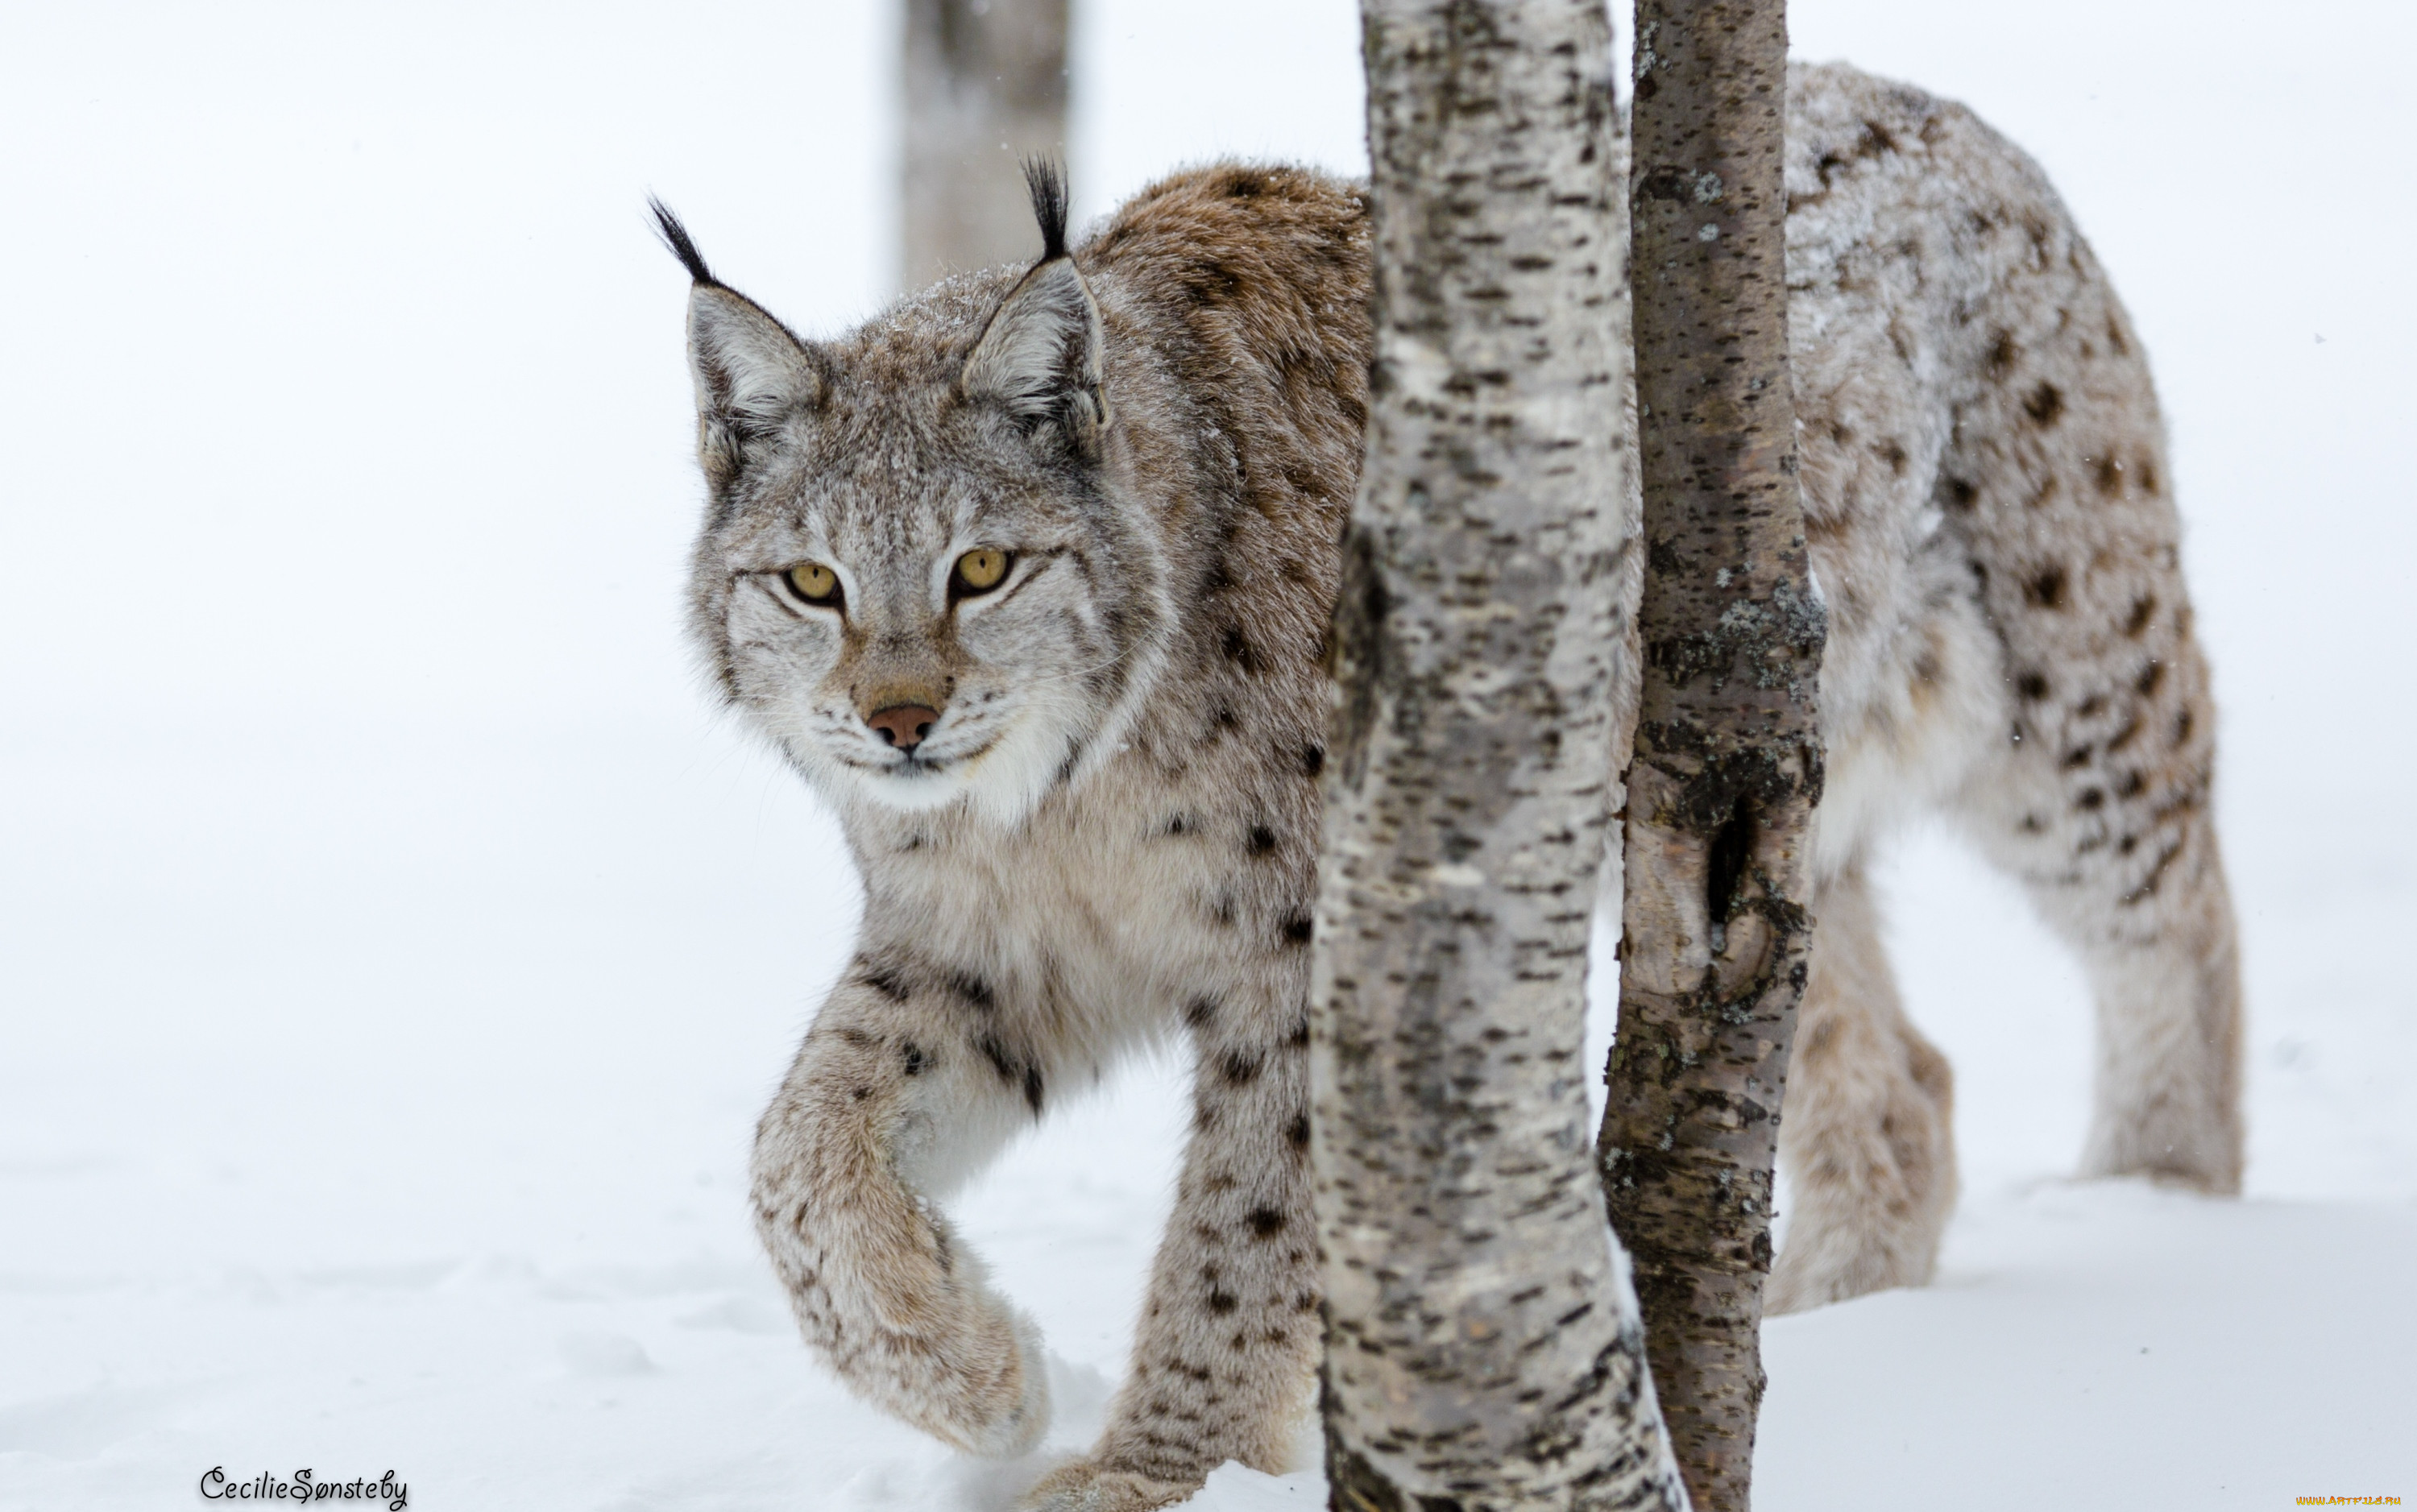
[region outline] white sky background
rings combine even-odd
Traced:
[[[712,716],[682,639],[681,585],[701,496],[680,330],[686,280],[646,227],[649,189],[680,210],[718,271],[810,335],[839,330],[890,295],[894,18],[877,3],[7,6],[0,14],[0,1450],[49,1444],[10,1401],[212,1370],[237,1345],[66,1314],[41,1349],[16,1348],[49,1296],[330,1265],[712,1263],[755,1276],[737,1181],[748,1129],[852,930],[855,887],[833,833],[794,781]],[[2417,8],[2341,0],[2291,7],[2104,0],[1795,0],[1798,54],[1847,59],[1965,101],[2042,160],[2110,270],[2150,349],[2170,420],[2191,576],[2224,715],[2219,796],[2245,931],[2252,1009],[2253,1191],[2292,1198],[2417,1196],[2417,1020],[2402,958],[2417,885],[2417,805],[2410,804],[2411,351],[2417,351],[2409,90]],[[1363,167],[1354,5],[1077,0],[1076,216],[1087,220],[1171,166],[1230,151]],[[2089,1054],[2082,987],[2010,891],[1925,836],[1889,871],[1908,1000],[1956,1059],[1968,1193],[1987,1194],[2065,1169],[2078,1148]],[[1041,1204],[1094,1205],[1112,1232],[1160,1199],[1166,1126],[1099,1121],[1015,1155],[968,1222],[1070,1355],[1110,1368],[1139,1264],[1069,1272],[1061,1240],[1015,1228]]]

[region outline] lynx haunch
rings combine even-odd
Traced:
[[[835,341],[808,342],[715,278],[668,213],[663,229],[694,280],[688,324],[710,507],[694,553],[693,627],[722,691],[839,813],[866,888],[862,936],[758,1129],[752,1191],[758,1228],[808,1341],[859,1395],[968,1452],[1011,1456],[1038,1443],[1049,1411],[1038,1338],[959,1243],[939,1204],[1018,1130],[1144,1042],[1188,1036],[1194,1067],[1193,1133],[1126,1376],[1098,1445],[1034,1489],[1036,1506],[1116,1512],[1179,1500],[1223,1460],[1283,1469],[1319,1349],[1318,1281],[1305,1177],[1307,1001],[1328,686],[1321,659],[1367,403],[1369,251],[1363,190],[1301,169],[1225,164],[1166,178],[1070,248],[1059,184],[1035,175],[1041,261],[940,283]],[[1818,930],[1780,1142],[1796,1204],[1769,1299],[1781,1311],[1927,1279],[1954,1193],[1950,1068],[1901,1012],[1863,877],[1866,854],[1902,817],[1942,810],[2027,888],[2090,972],[2100,1018],[2094,1121],[2082,1168],[2238,1189],[2238,992],[2233,927],[2209,805],[2214,720],[2180,565],[2164,435],[2144,355],[2102,270],[2037,168],[1963,109],[1838,67],[1791,73],[1787,171],[1791,336],[1810,555],[1832,621],[1820,689],[1830,778],[1816,837]]]

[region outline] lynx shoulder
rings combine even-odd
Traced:
[[[759,1127],[753,1170],[756,1223],[808,1341],[856,1393],[966,1451],[1012,1456],[1038,1443],[1049,1411],[1038,1338],[958,1241],[941,1204],[1014,1133],[1143,1042],[1181,1035],[1193,1050],[1193,1133],[1127,1373],[1099,1444],[1033,1490],[1034,1505],[1111,1512],[1171,1504],[1224,1459],[1285,1469],[1320,1341],[1306,1168],[1306,994],[1328,689],[1321,658],[1366,412],[1369,250],[1362,190],[1303,169],[1227,164],[1169,177],[1070,246],[1061,185],[1034,174],[1038,262],[939,284],[839,339],[810,342],[718,280],[667,211],[663,230],[693,278],[689,327],[708,507],[694,555],[692,627],[721,691],[838,811],[867,889],[861,937]],[[1789,278],[1809,532],[1833,628],[1822,689],[1832,780],[1818,824],[1821,924],[1782,1140],[1800,1202],[1771,1287],[1774,1306],[1801,1306],[1926,1278],[1953,1193],[1947,1066],[1900,1010],[1862,878],[1866,855],[1902,815],[1943,809],[2029,886],[2089,966],[2100,998],[2102,1075],[2087,1171],[2144,1172],[2228,1190],[2239,1176],[2233,937],[2207,803],[2213,723],[2181,576],[2164,441],[2143,354],[2099,267],[2035,167],[1959,108],[1838,68],[1791,75]]]

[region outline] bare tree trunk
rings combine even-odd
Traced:
[[[1621,622],[1624,343],[1618,144],[1603,0],[1364,0],[1376,265],[1373,413],[1333,630],[1339,701],[1330,771],[1312,1050],[1313,1164],[1329,1322],[1322,1397],[1333,1506],[1361,1512],[1439,1505],[1494,1508],[1683,1507],[1588,1148],[1582,1041],[1584,975],[1596,877],[1605,843]]]
[[[1634,1257],[1651,1359],[1677,1454],[1696,1504],[1712,1512],[1746,1509],[1762,1377],[1758,1346],[1781,1098],[1811,941],[1807,862],[1811,815],[1823,779],[1816,696],[1826,616],[1808,582],[1788,361],[1782,160],[1786,79],[1785,0],[1638,0],[1631,186],[1635,345],[1649,564],[1639,617],[1645,666],[1627,794],[1620,1015],[1599,1145],[1613,1220]]]
[[[914,289],[949,273],[1032,259],[1039,248],[1019,162],[1030,155],[1062,158],[1066,132],[1068,0],[905,0],[902,286]]]

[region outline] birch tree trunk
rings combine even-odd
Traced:
[[[1333,1506],[1345,1509],[1684,1507],[1656,1410],[1633,1298],[1615,1253],[1590,1158],[1581,1046],[1588,934],[1605,836],[1622,631],[1624,332],[1619,158],[1603,0],[1364,0],[1374,206],[1376,354],[1366,455],[1332,633],[1338,693],[1330,770],[1314,1016],[1312,1158],[1329,1317],[1322,1402]]]
[[[902,285],[912,290],[952,272],[1030,260],[1039,245],[1019,162],[1033,155],[1062,159],[1066,135],[1068,0],[904,0]]]
[[[1809,823],[1823,781],[1816,692],[1826,619],[1807,577],[1787,352],[1782,159],[1786,78],[1785,0],[1638,0],[1631,182],[1634,324],[1648,565],[1639,618],[1645,666],[1627,791],[1620,1014],[1599,1146],[1613,1220],[1633,1257],[1651,1361],[1680,1462],[1697,1507],[1745,1512],[1763,1374],[1758,1351],[1762,1284],[1769,1270],[1776,1126],[1814,924],[1807,910]]]

